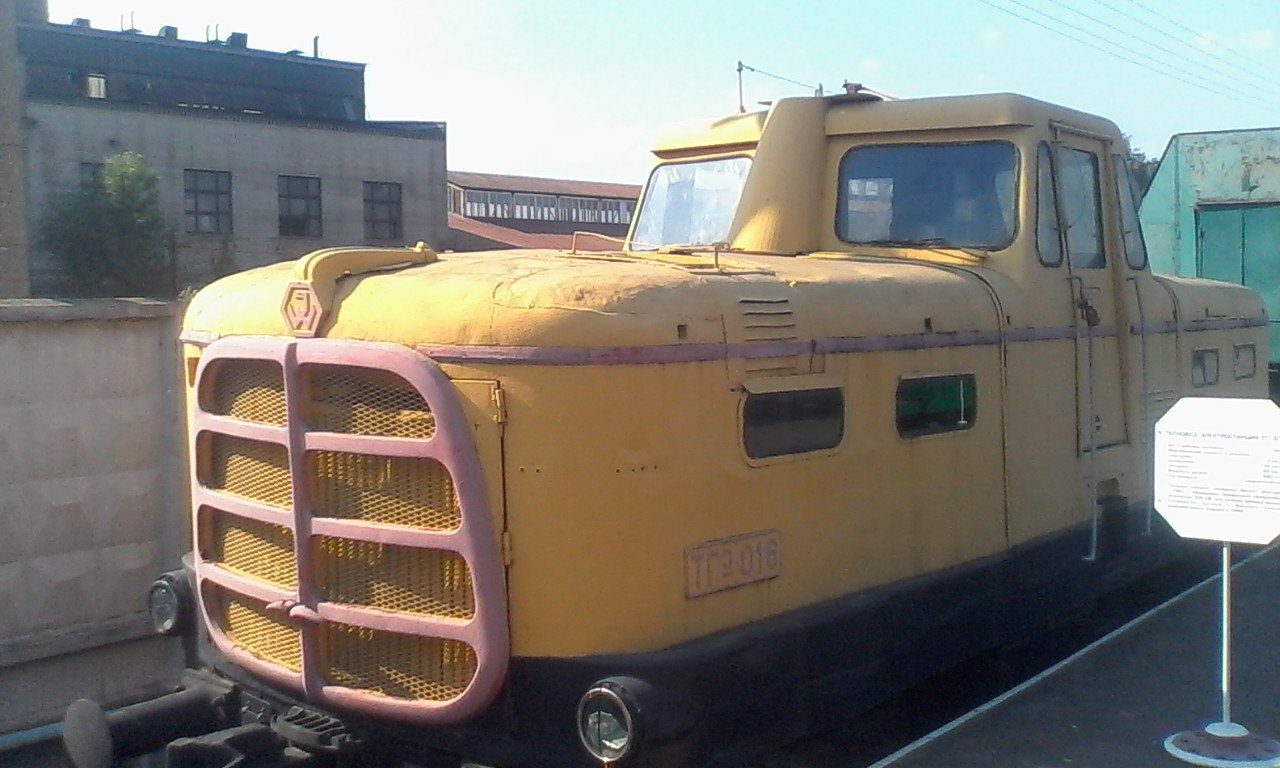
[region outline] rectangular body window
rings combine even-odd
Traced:
[[[844,242],[873,246],[967,247],[992,250],[1004,248],[1012,242],[1016,227],[1018,153],[1013,144],[1001,140],[971,143],[876,145],[853,147],[840,161],[836,230]]]
[[[1058,169],[1060,176],[1061,207],[1067,246],[1069,264],[1072,268],[1097,269],[1107,266],[1103,247],[1098,165],[1097,156],[1086,151],[1069,148],[1065,148],[1060,151]]]
[[[755,394],[747,394],[743,412],[743,441],[748,458],[758,459],[791,454],[798,454],[834,448],[842,441],[844,426],[844,404],[842,390],[835,388]]]
[[[232,232],[231,172],[190,169],[184,169],[184,205],[185,229],[187,233],[220,234]]]
[[[403,239],[402,224],[402,189],[400,183],[364,181],[364,223],[366,240],[390,240],[399,241]]]
[[[1216,348],[1200,349],[1193,350],[1192,358],[1191,379],[1193,387],[1203,387],[1216,385],[1219,380],[1219,354]]]
[[[973,373],[900,380],[896,395],[896,423],[899,434],[905,439],[946,432],[966,430],[972,427],[976,419],[976,380]]]
[[[287,237],[322,237],[321,178],[313,177],[280,175],[278,179],[279,235]]]
[[[1252,378],[1256,373],[1256,347],[1253,343],[1234,346],[1234,379],[1241,379]]]

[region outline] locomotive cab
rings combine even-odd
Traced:
[[[197,294],[183,323],[190,411],[193,551],[185,585],[157,592],[158,627],[190,627],[199,643],[199,683],[219,690],[220,723],[275,734],[263,742],[409,761],[463,760],[492,766],[725,764],[847,717],[980,651],[1013,641],[1178,555],[1181,544],[1150,510],[1151,424],[1182,395],[1266,396],[1266,320],[1259,297],[1241,286],[1150,273],[1116,126],[1098,117],[1010,94],[878,102],[858,95],[788,99],[660,144],[625,247],[614,253],[341,248],[227,277]],[[120,744],[128,731],[96,720],[94,736],[124,754],[154,743]]]

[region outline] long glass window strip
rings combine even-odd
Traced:
[[[186,232],[204,234],[222,234],[233,232],[231,172],[191,169],[184,169],[184,208]]]

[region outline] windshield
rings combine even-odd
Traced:
[[[650,176],[629,244],[632,250],[652,250],[665,245],[708,245],[726,241],[751,162],[747,156],[657,165]]]
[[[842,240],[856,244],[998,249],[1009,245],[1015,233],[1017,151],[1011,143],[990,141],[960,144],[912,144],[855,147],[845,154],[840,163],[837,233]]]

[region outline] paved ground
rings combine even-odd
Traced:
[[[1186,766],[1163,751],[1166,736],[1220,719],[1220,583],[1217,578],[978,713],[948,731],[875,764],[879,768],[1129,768],[1133,766]],[[1280,548],[1256,556],[1233,571],[1234,636],[1233,719],[1259,734],[1280,737]]]

